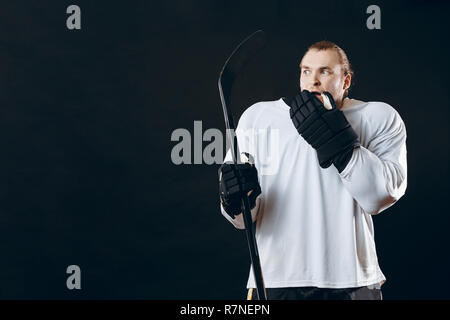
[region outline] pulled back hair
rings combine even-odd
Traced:
[[[313,49],[320,51],[323,50],[334,50],[338,53],[339,59],[344,76],[351,75],[352,79],[350,86],[345,92],[344,94],[344,98],[348,96],[348,93],[353,83],[354,72],[352,68],[346,53],[345,52],[345,51],[336,44],[330,41],[324,40],[317,42],[308,47],[307,51],[305,53]]]

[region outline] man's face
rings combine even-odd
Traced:
[[[301,71],[300,78],[300,90],[306,90],[313,92],[321,93],[327,91],[332,95],[338,107],[341,107],[345,90],[349,87],[351,79],[351,75],[344,76],[337,51],[330,49],[322,50],[310,49],[304,56],[300,64]]]

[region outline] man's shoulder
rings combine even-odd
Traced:
[[[274,108],[280,108],[280,105],[282,100],[280,99],[276,100],[266,101],[260,101],[255,103],[250,106],[244,111],[243,115],[252,114],[256,113],[261,112],[261,109]]]
[[[372,101],[367,103],[366,110],[366,121],[371,124],[377,127],[383,127],[387,130],[389,128],[401,126],[403,122],[402,118],[394,107],[387,103],[378,101]]]
[[[355,119],[359,118],[363,127],[366,132],[371,132],[375,134],[379,134],[383,132],[388,132],[400,130],[404,130],[405,129],[403,120],[396,109],[391,105],[387,103],[379,101],[371,101],[365,102],[357,100],[359,102],[354,105],[354,110],[356,118]]]
[[[283,112],[283,109],[289,110],[288,106],[284,104],[280,98],[279,100],[265,101],[256,102],[246,109],[242,114],[239,120],[240,124],[244,124],[250,122],[254,123],[258,119],[262,117],[270,117],[275,112]]]
[[[389,115],[393,115],[398,114],[398,113],[395,108],[391,105],[387,103],[379,101],[369,101],[368,103],[367,101],[366,111],[372,115],[376,116],[379,115],[384,116]]]
[[[367,102],[355,99],[348,99],[344,105],[344,109],[346,109],[350,112],[354,111],[360,113],[363,118],[370,122],[374,123],[383,122],[396,119],[401,120],[400,116],[396,109],[391,105],[385,102],[377,101],[369,101]]]
[[[346,98],[344,101],[343,110],[347,110],[351,111],[357,109],[365,112],[372,113],[391,113],[396,112],[394,108],[389,104],[384,102],[378,101],[364,101],[357,99],[350,98]]]

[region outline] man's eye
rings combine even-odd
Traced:
[[[322,74],[329,74],[329,71],[327,70],[322,70]]]
[[[304,69],[303,74],[309,74],[310,72],[310,70],[305,70]]]

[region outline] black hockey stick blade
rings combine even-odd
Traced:
[[[264,48],[266,44],[266,36],[263,30],[258,30],[245,39],[239,44],[226,61],[220,73],[218,84],[225,116],[226,120],[227,129],[235,130],[234,122],[231,116],[231,110],[229,110],[230,104],[232,87],[241,70],[246,66],[253,56]]]

